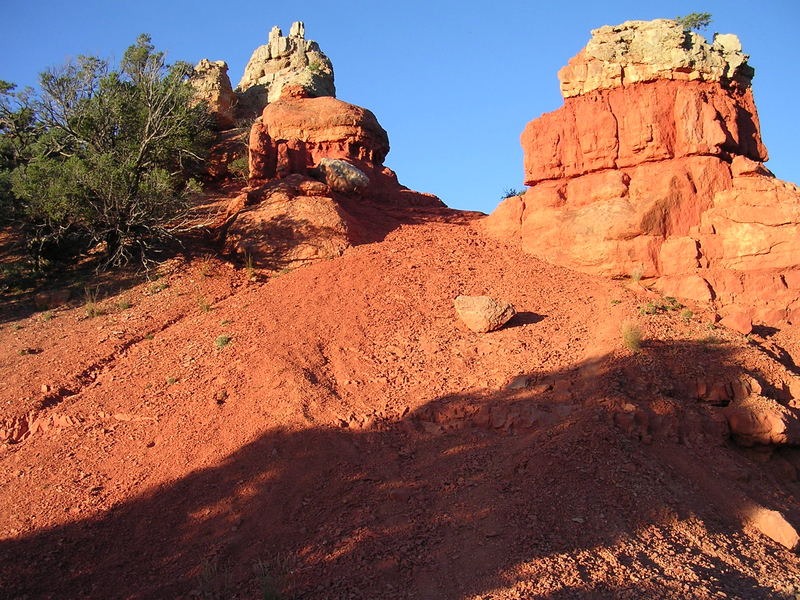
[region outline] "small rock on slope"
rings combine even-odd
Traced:
[[[499,329],[513,317],[516,313],[514,306],[508,302],[494,299],[488,296],[457,296],[454,301],[456,312],[465,324],[473,331],[483,333]]]

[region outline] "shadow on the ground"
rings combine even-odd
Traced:
[[[527,311],[518,312],[505,326],[509,328],[539,323],[547,317],[547,315],[543,315]]]
[[[607,358],[587,376],[581,364],[567,370],[529,374],[531,385],[521,390],[457,394],[439,398],[395,422],[378,422],[370,429],[315,427],[297,431],[270,429],[220,462],[113,507],[105,514],[0,542],[0,579],[7,598],[258,598],[264,578],[253,572],[267,570],[279,580],[287,598],[409,598],[454,599],[482,597],[507,583],[534,586],[540,578],[550,579],[550,592],[519,596],[550,599],[680,597],[693,577],[726,597],[775,598],[775,591],[741,568],[750,560],[745,553],[732,559],[670,529],[677,520],[697,518],[710,532],[744,540],[737,515],[751,499],[785,511],[774,491],[781,487],[764,466],[753,467],[734,449],[726,446],[712,408],[687,397],[683,385],[695,375],[724,378],[742,375],[724,346],[709,348],[694,344],[663,344],[635,357]],[[648,579],[614,585],[602,573],[604,552],[585,565],[578,554],[611,547],[618,565]],[[655,528],[673,553],[672,564],[692,573],[676,581],[647,551],[651,543],[640,532]],[[735,468],[751,471],[750,484],[717,475],[717,470]],[[772,567],[787,556],[772,548]],[[797,484],[787,490],[797,498]]]

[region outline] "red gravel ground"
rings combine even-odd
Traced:
[[[791,448],[740,449],[728,438],[720,407],[689,398],[692,382],[726,383],[747,373],[778,397],[800,351],[796,327],[752,338],[707,328],[713,314],[695,307],[689,320],[675,311],[640,316],[637,307],[657,297],[626,282],[608,281],[550,266],[483,235],[473,215],[445,210],[418,211],[380,241],[351,248],[341,257],[287,273],[257,278],[215,256],[172,260],[160,267],[161,279],[135,284],[98,304],[103,314],[91,318],[81,304],[19,318],[4,317],[0,334],[0,416],[6,443],[0,449],[0,599],[284,598],[339,599],[795,598],[800,591],[800,559],[748,525],[748,516],[761,507],[776,510],[800,527],[800,452]],[[487,294],[513,302],[519,313],[505,328],[488,334],[471,333],[455,316],[452,299],[459,294]],[[637,321],[646,338],[641,353],[625,349],[619,327],[627,320]]]

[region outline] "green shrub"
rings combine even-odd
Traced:
[[[236,177],[246,182],[249,176],[249,165],[247,156],[240,156],[227,164],[228,171]]]
[[[85,297],[84,310],[87,318],[92,318],[104,314],[102,310],[99,306],[99,288],[95,288],[85,287]]]
[[[179,231],[191,197],[200,190],[191,174],[198,172],[210,142],[210,120],[205,106],[192,102],[192,89],[185,83],[193,68],[184,62],[167,65],[162,52],[156,52],[147,35],[142,35],[125,52],[116,71],[107,61],[91,56],[80,56],[74,61],[40,74],[41,93],[20,99],[35,124],[37,137],[22,160],[17,161],[10,176],[13,195],[22,206],[25,221],[33,239],[32,250],[40,255],[50,252],[62,260],[68,253],[75,257],[90,249],[103,250],[105,266],[124,264],[137,257],[144,261],[157,243]],[[5,106],[10,106],[8,83],[0,86]],[[5,139],[7,130],[0,126],[0,131]]]
[[[697,31],[707,29],[710,25],[712,21],[712,15],[709,13],[698,13],[694,12],[684,16],[679,16],[674,19],[685,31]]]
[[[639,315],[650,315],[679,310],[684,307],[674,297],[665,297],[659,301],[651,301],[644,305],[639,305]]]
[[[503,200],[512,197],[518,196],[522,196],[525,192],[525,190],[518,190],[514,188],[508,188],[502,193],[501,200]]]

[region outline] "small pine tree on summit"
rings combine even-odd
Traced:
[[[685,31],[698,31],[708,28],[712,21],[712,15],[709,13],[698,13],[694,12],[684,16],[679,16],[674,19],[678,24],[682,26]]]

